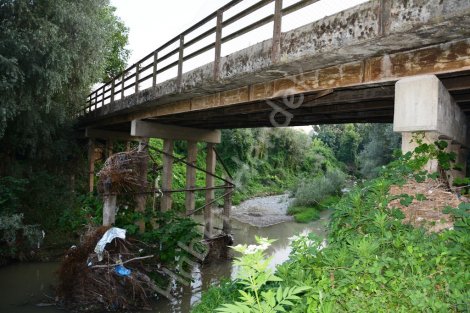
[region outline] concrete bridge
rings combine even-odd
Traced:
[[[290,31],[281,32],[283,17],[297,11],[301,11],[318,0],[302,0],[284,7],[282,0],[262,0],[224,19],[224,14],[236,8],[243,0],[234,0],[154,51],[90,95],[81,115],[80,123],[89,138],[133,140],[152,137],[165,139],[165,151],[172,152],[173,140],[203,141],[209,143],[208,171],[212,173],[215,162],[213,144],[220,142],[220,128],[270,127],[355,122],[394,122],[394,129],[404,134],[404,149],[411,149],[408,143],[411,132],[423,131],[430,140],[437,138],[449,140],[451,149],[457,152],[460,162],[465,159],[465,150],[468,146],[467,121],[470,110],[470,0],[373,0]],[[222,44],[269,23],[273,25],[272,38],[224,57],[220,56]],[[274,1],[274,10],[271,15],[226,35],[224,29]],[[183,71],[185,62],[203,53],[214,50],[214,61],[187,72]],[[177,68],[177,77],[161,82],[158,75],[172,68]],[[216,40],[191,53],[186,52],[212,34]],[[171,163],[168,158],[164,165],[171,174]],[[187,158],[193,160],[195,151],[193,147]],[[171,182],[162,187],[171,190]]]

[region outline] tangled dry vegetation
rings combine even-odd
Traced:
[[[96,175],[99,177],[98,186],[99,193],[114,193],[138,191],[145,187],[145,176],[147,174],[142,172],[146,170],[145,162],[147,162],[147,153],[134,150],[126,152],[122,152],[114,154],[107,159],[101,171]]]
[[[105,246],[103,261],[98,262],[97,255],[94,250],[97,243],[109,227],[102,227],[88,231],[79,247],[70,248],[63,261],[58,271],[59,279],[59,284],[57,292],[60,304],[70,310],[105,311],[112,311],[150,308],[150,300],[156,293],[158,288],[148,274],[152,259],[139,256],[139,248],[138,243],[131,240],[116,238]],[[116,274],[116,264],[121,262],[132,272],[127,277]]]

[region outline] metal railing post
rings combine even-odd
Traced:
[[[105,86],[104,84],[102,88],[101,103],[101,107],[105,106],[104,105],[104,103],[105,99],[104,101],[105,95]]]
[[[157,68],[158,56],[158,52],[157,50],[154,54],[153,69],[153,81],[152,86],[156,86],[157,82]]]
[[[184,47],[184,35],[180,35],[179,53],[178,64],[177,84],[178,91],[179,90],[181,90],[182,86],[182,75],[183,67]]]
[[[136,76],[135,85],[135,92],[136,94],[139,90],[139,86],[140,72],[140,64],[138,63],[136,63],[135,67],[137,68],[135,69],[136,73],[135,78]]]
[[[124,99],[125,87],[125,72],[122,73],[121,88],[121,100]]]
[[[216,28],[215,51],[215,56],[214,63],[213,76],[214,80],[218,80],[220,75],[220,71],[221,49],[222,28],[223,16],[223,11],[218,9],[217,13]]]
[[[110,102],[112,103],[114,102],[115,94],[115,79],[113,79],[111,85],[111,89]]]
[[[272,48],[272,52],[271,59],[273,63],[277,63],[278,62],[280,57],[281,40],[281,36],[282,14],[282,0],[275,0],[275,5],[274,20],[273,31]]]
[[[95,90],[93,101],[93,105],[91,106],[90,107],[90,111],[92,111],[92,107],[94,106],[94,110],[95,110],[97,109],[98,97],[97,95],[98,93],[99,88],[96,92]]]

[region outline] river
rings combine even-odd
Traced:
[[[11,313],[52,313],[65,312],[55,307],[38,307],[37,303],[46,302],[48,296],[53,295],[52,287],[56,281],[55,272],[58,266],[57,262],[50,263],[22,263],[0,268],[0,312]],[[232,219],[234,244],[250,244],[255,243],[254,236],[256,235],[273,239],[277,239],[268,250],[268,254],[272,256],[272,267],[287,260],[290,252],[289,237],[300,233],[313,232],[323,239],[326,234],[326,225],[329,219],[330,212],[326,211],[321,214],[320,220],[307,224],[301,224],[288,221],[265,227],[259,227]],[[189,286],[179,287],[177,300],[172,302],[163,298],[155,302],[153,313],[184,313],[190,311],[190,307],[200,299],[202,291],[207,289],[211,285],[225,278],[233,277],[236,271],[230,259],[218,262],[205,265],[200,265],[193,269],[192,275],[194,282]]]

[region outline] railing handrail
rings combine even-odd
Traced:
[[[261,0],[223,21],[223,13],[245,0],[233,0],[228,3],[171,39],[118,74],[89,94],[82,112],[84,115],[98,108],[115,101],[116,95],[120,95],[120,99],[125,98],[125,91],[133,87],[136,94],[139,90],[139,84],[152,78],[153,82],[152,86],[157,85],[157,75],[178,65],[176,80],[178,89],[181,89],[183,62],[195,57],[215,47],[213,79],[217,80],[220,72],[221,45],[273,21],[272,52],[271,58],[273,63],[278,62],[280,50],[281,29],[282,17],[299,10],[320,0],[301,0],[285,8],[282,8],[283,0]],[[275,11],[271,14],[223,37],[222,32],[223,28],[228,26],[258,10],[273,2],[275,2]],[[215,33],[216,37],[215,41],[185,56],[183,50],[197,43]],[[185,43],[184,37],[216,18],[216,26],[212,27]],[[162,62],[177,54],[179,59],[166,65],[162,68],[157,67]],[[161,57],[157,54],[179,41],[179,45]],[[139,75],[149,69],[153,68],[153,72],[143,77]],[[152,62],[142,67],[141,66],[153,57]],[[130,80],[134,82],[126,85]]]

